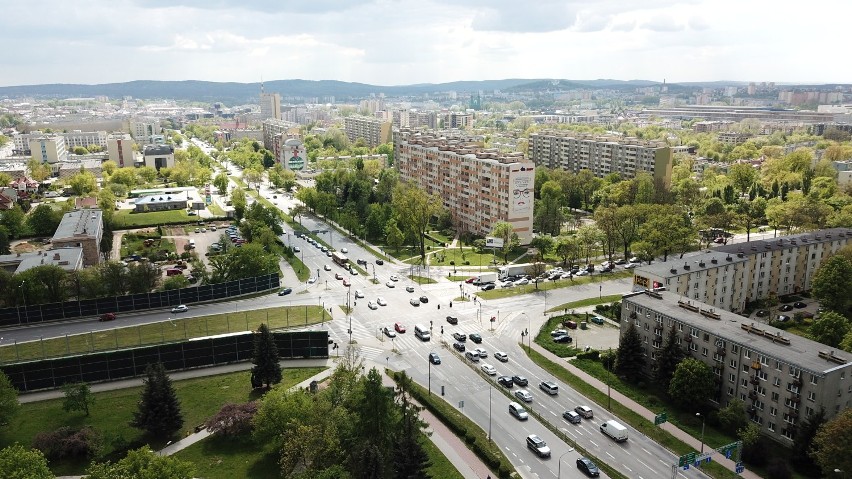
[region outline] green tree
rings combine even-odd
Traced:
[[[91,172],[85,171],[75,175],[70,178],[68,183],[76,196],[86,196],[95,191],[97,191],[97,179]]]
[[[678,337],[675,328],[671,328],[669,331],[662,349],[659,354],[656,364],[655,376],[659,385],[667,389],[678,364],[684,359],[685,353],[681,347],[677,342]]]
[[[826,419],[825,410],[821,407],[816,413],[805,417],[800,423],[794,438],[794,446],[792,449],[791,461],[795,468],[803,472],[812,471],[816,465],[809,453],[812,449],[814,439],[820,427],[825,423]]]
[[[696,408],[702,411],[708,398],[715,398],[715,391],[714,374],[710,367],[695,358],[685,358],[677,367],[668,388],[669,394],[673,400],[684,408]]]
[[[617,353],[616,370],[619,375],[625,376],[628,380],[635,381],[639,379],[645,363],[645,358],[641,338],[637,329],[634,321],[631,321],[627,329],[620,339]]]
[[[350,459],[351,469],[356,477],[369,478],[380,478],[386,476],[389,464],[388,454],[392,446],[398,422],[393,403],[393,393],[383,386],[381,376],[374,367],[368,373],[362,384],[362,391],[358,401],[354,407],[355,421],[353,427],[353,441]]]
[[[0,369],[0,425],[7,425],[18,411],[20,407],[17,392],[7,375]]]
[[[411,183],[404,183],[399,185],[394,189],[392,204],[402,231],[416,240],[422,264],[426,264],[426,253],[425,236],[432,218],[438,216],[443,208],[441,200],[437,195],[429,195],[417,186]]]
[[[425,471],[430,465],[429,457],[421,443],[426,423],[420,419],[419,413],[423,408],[418,406],[413,402],[410,392],[412,381],[403,370],[397,379],[396,402],[400,415],[393,444],[393,463],[394,477],[402,479],[425,479],[430,477]]]
[[[32,158],[27,162],[27,169],[29,172],[29,177],[38,182],[41,182],[50,177],[51,171],[50,167],[45,164],[39,160]],[[9,183],[7,182],[0,183],[1,184],[6,185]]]
[[[809,328],[809,336],[816,341],[834,348],[839,347],[844,338],[852,329],[847,318],[839,314],[832,311],[827,311],[820,316]]]
[[[830,310],[847,314],[852,303],[852,281],[848,281],[852,276],[852,261],[840,255],[836,255],[827,259],[817,270],[812,281],[812,294],[820,301],[821,305]]]
[[[10,249],[11,245],[9,233],[7,228],[0,223],[0,254],[4,255],[12,253]]]
[[[261,324],[255,333],[253,338],[254,350],[252,360],[254,366],[252,369],[252,378],[257,381],[265,384],[268,389],[274,384],[278,384],[282,379],[282,372],[279,360],[278,350],[273,337],[266,324]]]
[[[153,437],[165,438],[170,437],[182,428],[184,421],[176,393],[162,363],[149,364],[146,369],[142,394],[138,407],[130,424],[133,427],[141,429]]]
[[[15,204],[11,209],[4,211],[0,217],[0,226],[4,227],[10,238],[16,239],[22,237],[26,232],[26,225],[24,213],[19,204]]]
[[[557,236],[560,234],[562,225],[564,218],[562,212],[562,201],[563,195],[560,184],[556,181],[551,180],[541,186],[540,195],[540,199],[535,202],[535,217],[534,219],[536,230],[542,233]]]
[[[237,220],[242,220],[245,212],[247,203],[246,200],[246,196],[244,190],[239,187],[235,187],[231,194],[231,199],[232,205],[234,209],[234,215]]]
[[[61,220],[62,214],[55,210],[50,205],[42,203],[38,205],[31,211],[27,217],[27,222],[32,233],[38,236],[52,236],[56,230]]]
[[[733,186],[739,190],[743,194],[745,194],[757,179],[758,175],[757,171],[749,163],[737,163],[729,167],[727,176]]]
[[[87,417],[90,413],[90,406],[94,404],[95,398],[88,384],[83,382],[79,383],[66,383],[63,387],[64,397],[63,408],[64,412],[83,411]]]
[[[49,468],[47,460],[41,451],[34,449],[27,449],[19,444],[15,444],[10,446],[0,449],[0,469],[4,478],[9,479],[53,479],[55,476]]]
[[[391,219],[387,224],[384,231],[386,239],[386,243],[398,253],[400,248],[404,242],[404,234],[399,228],[395,219]]]
[[[748,417],[746,413],[746,405],[742,400],[734,398],[728,404],[728,405],[718,410],[717,415],[719,423],[725,432],[734,435],[742,428],[748,425]]]
[[[88,479],[191,479],[195,476],[195,469],[192,463],[178,459],[174,456],[161,455],[153,451],[147,445],[139,449],[129,451],[124,458],[115,463],[94,463],[87,469]]]
[[[492,236],[503,240],[503,246],[501,247],[501,251],[504,257],[504,264],[508,262],[508,255],[514,248],[518,247],[520,243],[518,235],[514,232],[514,228],[510,223],[503,221],[498,221],[494,226],[491,233]]]
[[[764,218],[766,214],[767,202],[763,197],[757,197],[752,200],[740,199],[736,207],[736,211],[739,215],[739,223],[747,230],[747,241],[750,241],[750,233]]]
[[[819,427],[813,441],[810,453],[812,457],[825,473],[829,474],[836,469],[847,472],[852,471],[852,454],[849,454],[849,444],[852,444],[852,408],[847,408]]]

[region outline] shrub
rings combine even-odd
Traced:
[[[96,456],[101,446],[100,435],[92,428],[87,426],[77,430],[64,426],[54,431],[40,433],[33,439],[33,448],[40,450],[49,460],[76,459],[86,459]]]
[[[505,465],[501,463],[498,470],[498,474],[499,478],[504,479],[509,479],[511,476],[511,472],[509,468]]]
[[[252,421],[258,409],[258,405],[256,401],[240,404],[233,404],[229,403],[224,405],[217,414],[205,422],[205,426],[209,429],[211,433],[229,437],[235,437],[247,435],[252,432]]]

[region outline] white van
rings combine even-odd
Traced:
[[[196,246],[194,238],[189,240],[189,245],[191,249],[195,249]]]
[[[617,442],[625,442],[628,438],[628,433],[627,428],[614,420],[610,420],[600,425],[600,431],[610,437]]]
[[[420,324],[415,324],[415,336],[423,341],[430,341],[431,337],[431,333],[428,327],[424,325]]]

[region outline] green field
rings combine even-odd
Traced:
[[[137,213],[130,210],[121,210],[114,213],[113,222],[116,228],[129,228],[191,222],[196,220],[198,216],[189,216],[185,210],[181,209],[179,210],[159,211],[151,212]]]
[[[622,298],[622,294],[617,294],[613,295],[610,295],[597,298],[592,297],[566,303],[554,307],[549,309],[548,312],[554,312],[562,310],[563,311],[571,309],[602,304],[610,304],[616,301],[620,301]]]
[[[170,342],[233,332],[256,330],[261,323],[266,323],[272,330],[323,322],[330,319],[330,314],[319,305],[312,306],[289,306],[189,318],[184,319],[177,316],[168,321],[124,328],[120,327],[121,316],[113,323],[116,327],[112,329],[50,339],[11,344],[0,347],[0,364],[39,359],[134,347],[144,345]]]
[[[571,279],[562,279],[555,281],[545,281],[538,284],[538,291],[547,291],[580,285],[630,277],[633,275],[631,271],[621,271],[614,273],[606,273],[602,279],[600,275],[582,277]],[[475,294],[484,299],[497,299],[535,292],[537,287],[533,283],[523,286],[514,286],[510,288],[500,288],[499,285],[496,289],[489,291],[479,291]]]

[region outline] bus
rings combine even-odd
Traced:
[[[349,260],[342,253],[338,252],[333,252],[331,257],[334,262],[339,265],[342,266],[346,267],[347,264]]]

